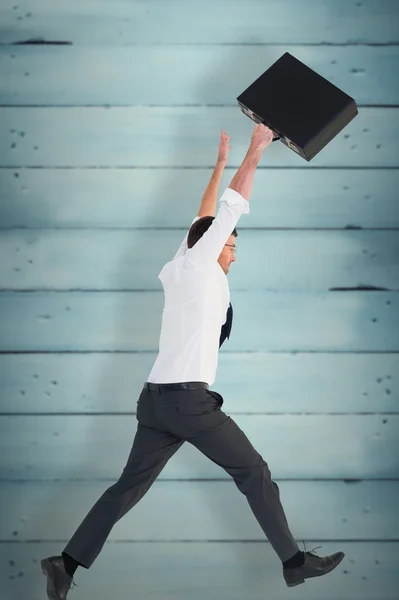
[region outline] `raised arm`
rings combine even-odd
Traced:
[[[207,187],[203,195],[199,212],[197,217],[210,216],[215,216],[218,195],[218,191],[222,175],[228,159],[228,152],[232,148],[228,146],[230,138],[224,129],[221,133],[216,164]]]
[[[256,169],[264,149],[272,143],[274,133],[267,127],[261,124],[257,124],[254,129],[249,147],[245,157],[240,167],[220,199],[220,205],[217,215],[209,228],[193,247],[187,250],[187,259],[195,265],[209,266],[217,260],[225,244],[232,233],[241,215],[249,212],[249,202]]]
[[[215,216],[219,186],[222,175],[228,159],[228,151],[232,148],[228,146],[230,138],[224,130],[221,133],[216,164],[206,189],[202,198],[200,207],[197,218],[195,217],[190,226],[201,217],[206,216]],[[180,256],[185,254],[187,250],[187,246],[188,232],[185,237],[173,259],[174,260]]]

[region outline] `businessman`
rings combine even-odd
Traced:
[[[218,187],[229,151],[229,138],[224,131],[221,135],[217,164],[203,198],[199,212],[174,258],[165,264],[158,276],[163,286],[165,297],[158,355],[137,402],[137,430],[128,460],[118,481],[105,491],[84,519],[60,556],[49,557],[41,561],[42,571],[47,577],[47,592],[49,600],[65,600],[78,566],[89,568],[100,552],[115,523],[140,501],[170,459],[186,440],[231,475],[240,492],[245,495],[252,512],[282,563],[282,574],[289,588],[302,583],[308,578],[320,576],[332,571],[344,557],[342,551],[322,558],[311,551],[300,551],[288,525],[279,496],[279,488],[273,480],[267,464],[235,422],[221,410],[223,397],[209,388],[215,381],[219,348],[230,334],[232,321],[232,309],[227,275],[235,256],[236,226],[242,214],[249,213],[249,202],[256,169],[263,152],[272,142],[273,132],[259,123],[254,129],[246,156],[228,187],[221,196],[219,209],[215,217]]]

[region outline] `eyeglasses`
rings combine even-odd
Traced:
[[[232,248],[231,253],[236,254],[236,246],[234,245],[229,244],[225,244],[225,246],[228,246]]]

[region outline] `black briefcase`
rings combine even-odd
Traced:
[[[241,110],[254,121],[268,126],[275,134],[275,140],[281,139],[284,144],[309,161],[337,135],[358,113],[355,100],[287,52],[267,70],[237,98]]]

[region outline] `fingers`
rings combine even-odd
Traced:
[[[228,144],[230,141],[231,140],[231,136],[228,136],[228,132],[222,130],[221,134],[220,143],[223,144]],[[228,148],[231,149],[231,148],[232,147]]]
[[[270,132],[272,131],[269,127],[261,123],[259,123],[255,125],[254,129],[257,130],[265,131]]]

